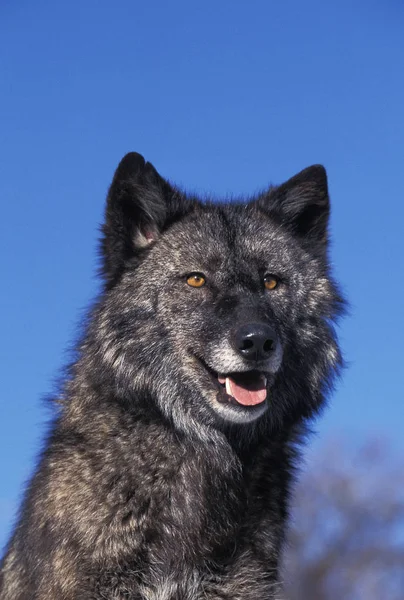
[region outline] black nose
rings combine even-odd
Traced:
[[[247,360],[254,361],[263,361],[269,359],[276,345],[277,336],[274,330],[268,325],[256,323],[252,323],[241,326],[234,332],[233,339],[233,346],[240,355]]]

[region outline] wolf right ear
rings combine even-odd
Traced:
[[[163,178],[158,173],[151,163],[147,162],[139,153],[131,152],[124,156],[117,168],[108,193],[104,224],[102,230],[101,252],[103,258],[102,273],[108,284],[112,284],[122,271],[127,260],[135,256],[137,252],[151,244],[156,240],[166,225],[168,221],[172,222],[186,211],[187,200]]]
[[[302,239],[324,246],[327,240],[327,232],[330,209],[326,171],[322,165],[314,165],[305,169],[281,185],[270,189],[267,193],[262,195],[257,202],[260,208],[279,220],[286,227]]]

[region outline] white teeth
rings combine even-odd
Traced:
[[[263,377],[263,381],[265,388],[267,385],[267,379],[264,375]]]
[[[226,377],[226,393],[231,396],[232,395],[231,392],[231,386],[229,377]]]

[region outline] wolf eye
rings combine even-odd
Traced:
[[[277,286],[279,282],[278,278],[275,276],[270,274],[266,274],[264,278],[264,284],[266,289],[271,290],[275,289]]]
[[[192,287],[199,288],[206,284],[206,280],[203,274],[199,273],[193,273],[189,275],[188,275],[186,280],[188,285]]]

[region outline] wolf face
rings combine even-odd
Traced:
[[[329,209],[326,175],[322,166],[310,167],[279,187],[272,188],[247,203],[235,202],[224,204],[205,203],[186,195],[163,179],[139,154],[131,153],[124,157],[117,170],[108,195],[102,250],[106,292],[96,310],[90,331],[90,342],[98,351],[89,353],[93,364],[86,370],[115,383],[114,392],[125,398],[150,398],[157,402],[159,409],[181,429],[200,431],[204,426],[222,428],[231,423],[246,424],[264,419],[267,427],[277,428],[301,415],[310,415],[321,403],[324,387],[329,384],[340,359],[331,324],[341,305],[340,297],[328,273],[327,258],[327,229]]]

